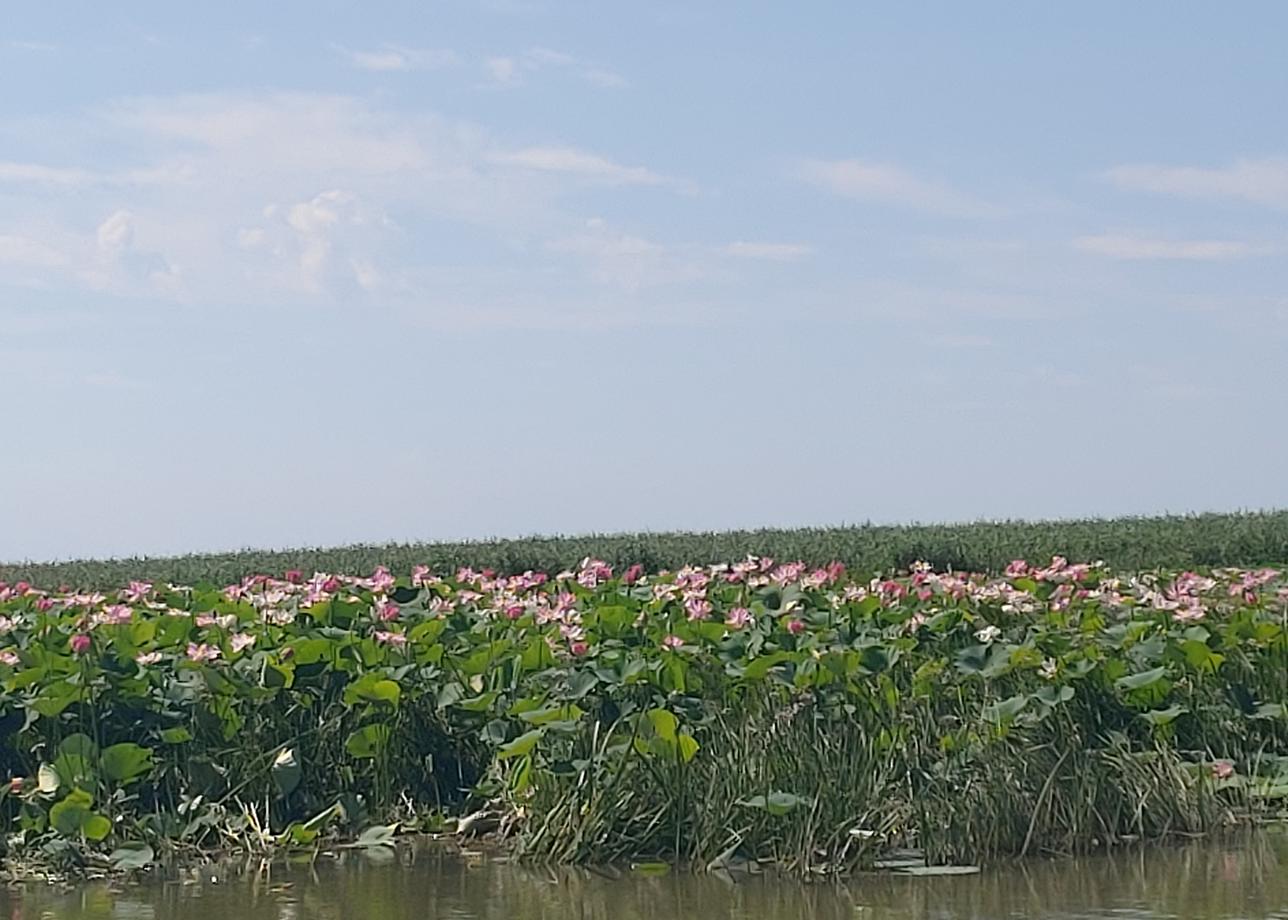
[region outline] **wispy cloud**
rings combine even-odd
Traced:
[[[1262,253],[1266,250],[1242,241],[1222,240],[1169,240],[1121,234],[1103,234],[1099,235],[1078,237],[1072,242],[1075,248],[1081,251],[1121,260],[1165,260],[1220,261],[1238,259]]]
[[[31,268],[56,268],[65,265],[69,259],[64,253],[40,241],[14,234],[0,234],[0,262]]]
[[[591,67],[581,70],[581,77],[586,81],[605,88],[620,88],[627,85],[626,79],[616,72],[601,68]]]
[[[1105,177],[1121,188],[1186,198],[1241,201],[1278,209],[1288,209],[1288,158],[1267,158],[1263,159],[1240,159],[1227,166],[1214,168],[1186,166],[1144,165],[1121,165],[1106,171]]]
[[[88,170],[39,164],[5,161],[0,161],[0,182],[25,183],[35,183],[59,186],[71,186],[82,185],[94,180],[94,173]]]
[[[381,72],[400,72],[420,70],[442,69],[459,63],[460,57],[451,49],[417,49],[394,44],[385,44],[376,49],[354,50],[337,44],[332,47],[349,60],[354,67],[365,70]]]
[[[829,160],[806,160],[799,168],[800,178],[841,197],[903,207],[953,217],[984,217],[999,216],[1001,209],[942,184],[921,178],[901,167],[857,159]]]
[[[58,46],[54,44],[42,41],[24,40],[8,40],[4,46],[14,50],[32,52],[50,52],[58,50]]]
[[[937,335],[930,342],[940,347],[955,349],[971,349],[986,348],[994,345],[994,340],[986,335],[975,333],[945,333]]]
[[[483,65],[494,85],[502,87],[515,87],[523,84],[527,76],[546,70],[558,70],[572,74],[582,80],[604,88],[621,88],[628,82],[620,74],[603,66],[581,60],[569,54],[544,47],[533,47],[517,55],[491,56],[484,59]]]
[[[550,252],[578,257],[588,266],[590,275],[594,280],[632,291],[663,284],[694,280],[706,274],[703,267],[685,252],[642,237],[615,229],[602,219],[595,218],[585,222],[584,229],[573,235],[548,241],[544,247]]]
[[[515,58],[502,56],[493,56],[484,59],[484,66],[493,82],[504,86],[518,85],[520,81],[520,67]]]
[[[690,256],[657,251],[627,234],[593,230],[563,207],[562,197],[587,185],[607,188],[678,186],[648,168],[569,146],[507,147],[480,125],[419,113],[410,115],[350,96],[271,94],[193,94],[120,100],[74,116],[41,122],[50,142],[69,152],[104,146],[133,152],[104,171],[96,161],[0,162],[0,283],[160,298],[189,304],[354,301],[379,292],[382,302],[412,304],[460,297],[460,291],[443,285],[442,268],[410,248],[421,221],[467,226],[519,254],[541,251],[562,254],[585,271],[565,277],[567,286],[605,281],[638,288],[681,275]],[[532,280],[517,270],[509,283],[525,288]],[[488,290],[486,300],[504,300],[503,287]]]
[[[806,244],[796,243],[735,241],[721,248],[721,252],[727,255],[739,258],[784,262],[798,260],[812,253],[814,248]]]
[[[659,185],[667,183],[667,179],[644,167],[622,165],[599,155],[572,147],[560,146],[538,146],[507,152],[495,153],[489,156],[489,161],[496,164],[536,171],[571,175],[615,185]]]

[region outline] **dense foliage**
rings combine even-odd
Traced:
[[[110,592],[47,592],[23,583],[0,586],[0,769],[12,779],[0,802],[12,845],[71,860],[95,845],[137,844],[122,857],[163,848],[308,844],[328,829],[492,804],[527,854],[573,862],[658,857],[698,861],[769,857],[798,871],[834,871],[860,865],[891,845],[918,844],[935,860],[1078,848],[1128,837],[1203,830],[1232,815],[1276,808],[1288,795],[1288,583],[1276,569],[1117,575],[1102,565],[1012,562],[997,576],[939,572],[919,563],[901,578],[855,578],[839,562],[822,567],[751,557],[742,562],[648,573],[638,564],[620,572],[593,558],[553,575],[460,570],[444,577],[421,565],[399,578],[380,567],[372,575],[250,577],[225,587],[138,582]]]
[[[1060,553],[1072,558],[1102,560],[1119,571],[1227,566],[1254,566],[1288,561],[1288,511],[1068,521],[980,523],[951,525],[878,526],[661,534],[536,538],[482,542],[391,545],[194,555],[180,557],[0,565],[0,580],[29,582],[41,586],[108,590],[133,579],[188,584],[201,582],[228,583],[259,573],[293,569],[355,575],[370,572],[379,564],[401,572],[423,562],[442,572],[465,566],[511,574],[527,571],[559,571],[587,557],[602,559],[620,570],[638,562],[650,570],[721,562],[755,553],[821,565],[837,559],[856,572],[872,574],[905,570],[915,561],[925,561],[942,570],[998,572],[1014,558],[1044,559]]]

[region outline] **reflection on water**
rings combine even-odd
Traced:
[[[865,876],[840,884],[803,885],[761,876],[740,881],[682,874],[659,877],[624,876],[616,880],[582,870],[536,870],[499,862],[472,864],[434,850],[404,850],[399,861],[378,864],[353,853],[342,861],[322,860],[311,866],[275,866],[271,873],[246,872],[225,877],[151,882],[134,886],[95,884],[61,891],[39,885],[0,891],[0,920],[333,920],[453,918],[464,920],[668,920],[673,917],[706,920],[797,920],[910,920],[914,918],[1101,918],[1288,919],[1288,835],[1269,833],[1235,841],[1209,842],[1181,848],[1139,850],[1106,857],[1035,862],[994,868],[976,876],[932,878]]]

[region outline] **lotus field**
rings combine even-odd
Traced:
[[[230,586],[132,583],[120,590],[85,593],[0,584],[0,678],[6,787],[0,799],[9,852],[74,865],[101,853],[162,855],[323,845],[393,821],[408,829],[444,828],[465,813],[525,856],[581,864],[658,858],[702,866],[754,857],[804,875],[861,868],[892,847],[918,846],[932,862],[1075,850],[1210,828],[1282,812],[1288,791],[1288,580],[1274,569],[1118,574],[1098,564],[1014,562],[997,577],[934,571],[922,564],[895,578],[853,578],[838,564],[819,568],[752,557],[736,563],[647,573],[638,565],[619,572],[593,559],[559,573],[430,572],[254,577]]]

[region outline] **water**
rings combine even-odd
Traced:
[[[1193,920],[1288,918],[1288,835],[1278,834],[1169,849],[1156,848],[1078,860],[1033,861],[986,870],[981,875],[937,878],[865,876],[840,884],[804,885],[760,876],[739,880],[681,874],[650,878],[628,873],[615,879],[585,871],[545,871],[448,855],[439,851],[404,849],[397,860],[377,864],[357,853],[308,865],[275,866],[270,874],[236,873],[214,880],[193,877],[135,885],[88,884],[63,890],[39,885],[0,891],[0,918],[7,920],[340,920],[668,920],[797,920],[890,920],[980,918],[1159,920],[1166,917]]]

